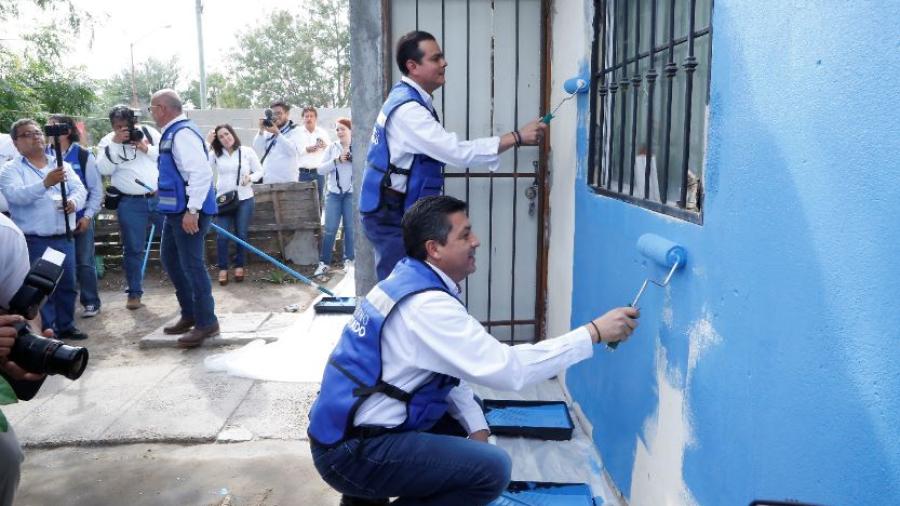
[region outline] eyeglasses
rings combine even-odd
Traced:
[[[43,137],[43,133],[39,131],[26,131],[28,132],[24,132],[17,135],[18,138],[30,138],[34,139],[41,138]]]
[[[150,105],[147,109],[147,111],[152,113],[154,107],[160,107],[160,105]]]

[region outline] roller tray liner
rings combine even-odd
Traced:
[[[579,483],[559,483],[512,481],[505,492],[498,498],[491,502],[488,506],[596,506],[590,488],[587,484]]]
[[[570,440],[572,436],[574,425],[566,403],[562,401],[536,401],[483,399],[483,408],[492,434],[500,436],[515,436],[545,440],[559,441]]]

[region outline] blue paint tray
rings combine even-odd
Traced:
[[[565,402],[561,401],[536,401],[498,400],[484,399],[483,404],[486,419],[492,434],[503,436],[515,436],[556,441],[571,440],[574,425]]]
[[[488,505],[491,506],[596,506],[590,488],[587,484],[565,483],[530,482],[513,481],[502,495]]]

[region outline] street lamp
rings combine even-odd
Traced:
[[[131,70],[132,106],[133,109],[137,109],[139,106],[136,89],[135,76],[134,55],[133,50],[136,43],[146,38],[160,30],[172,28],[172,24],[170,24],[157,27],[138,38],[130,42]]]

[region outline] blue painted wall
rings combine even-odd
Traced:
[[[643,297],[641,326],[633,338],[612,354],[598,349],[594,358],[569,370],[566,384],[594,426],[594,439],[616,484],[627,496],[630,490],[636,438],[644,438],[643,423],[655,416],[658,405],[655,358],[658,343],[664,352],[671,381],[684,389],[688,355],[688,328],[698,319],[707,318],[722,339],[701,357],[684,392],[694,441],[684,454],[683,480],[701,505],[748,504],[753,498],[789,498],[826,504],[900,504],[900,153],[900,1],[845,1],[765,2],[731,0],[715,3],[704,224],[698,227],[591,193],[585,184],[586,156],[580,156],[576,186],[576,225],[572,325],[581,324],[607,308],[629,302],[645,276],[665,274],[638,254],[634,245],[641,234],[651,232],[681,243],[689,250],[690,264],[675,277],[669,294],[654,288]],[[587,100],[579,101],[579,151],[586,153]],[[663,306],[671,307],[671,325],[663,323]]]

